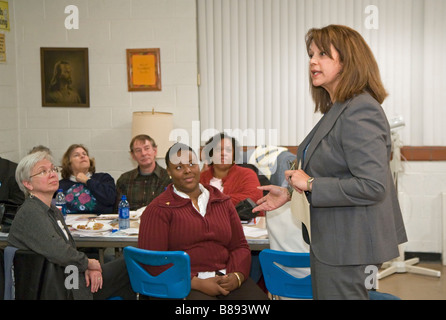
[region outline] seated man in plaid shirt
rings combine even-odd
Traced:
[[[130,205],[130,210],[135,210],[147,206],[150,202],[164,191],[171,181],[167,171],[156,163],[157,146],[154,140],[149,135],[137,135],[131,140],[130,147],[130,152],[134,160],[138,163],[138,167],[121,175],[116,184],[117,196],[115,208],[115,212],[118,212],[117,208],[122,195],[126,195],[128,201]]]

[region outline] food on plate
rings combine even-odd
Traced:
[[[78,224],[77,229],[84,230],[100,230],[102,229],[104,225],[103,223],[95,222],[91,228],[90,226],[89,228],[88,223],[85,225],[79,225]]]
[[[101,228],[105,225],[104,224],[96,222],[93,226],[93,230],[98,230],[103,229]]]

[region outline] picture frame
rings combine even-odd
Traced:
[[[151,48],[149,49],[126,49],[127,63],[128,91],[161,91],[161,77],[160,54],[160,48]]]
[[[41,75],[42,107],[90,107],[89,86],[89,71],[88,48],[60,48],[40,47],[41,61]]]

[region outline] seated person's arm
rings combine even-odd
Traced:
[[[114,180],[109,174],[104,174],[100,176],[95,176],[87,181],[87,186],[98,201],[104,205],[111,206],[115,204],[116,198],[116,188]]]
[[[229,257],[228,262],[226,268],[227,274],[237,272],[241,279],[242,283],[249,275],[251,264],[251,253],[250,248],[245,237],[244,231],[237,213],[234,206],[228,201],[228,210],[230,217],[230,221],[231,225],[232,235],[230,244],[228,248],[229,253]]]
[[[29,212],[26,217],[27,221],[26,223],[17,223],[15,227],[16,231],[15,234],[24,235],[19,240],[32,251],[43,256],[51,262],[63,266],[73,265],[79,268],[80,273],[88,269],[88,259],[86,255],[67,243],[61,234],[55,228],[54,224],[44,219],[38,218],[34,220],[33,212]]]
[[[231,186],[229,190],[225,189],[223,192],[231,197],[231,200],[234,205],[237,205],[239,202],[249,198],[255,202],[256,202],[263,196],[263,192],[258,188],[260,185],[257,175],[252,169],[245,170],[246,173],[241,182]]]

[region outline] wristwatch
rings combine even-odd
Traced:
[[[314,177],[310,177],[307,181],[307,188],[310,193],[312,191],[311,184],[314,180]]]

